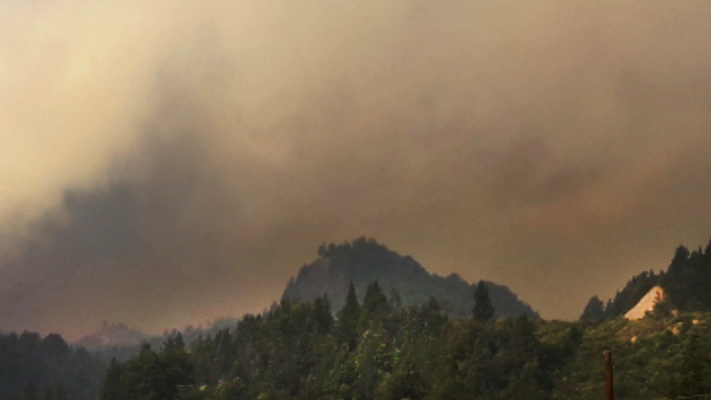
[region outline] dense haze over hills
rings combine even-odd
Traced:
[[[505,285],[547,318],[576,319],[592,293],[608,298],[637,272],[666,267],[670,249],[682,242],[694,248],[706,242],[711,224],[711,52],[711,4],[707,1],[522,1],[418,0],[203,2],[181,0],[0,1],[0,330],[61,332],[72,341],[111,319],[150,333],[264,309],[279,296],[298,265],[311,261],[315,245],[363,236],[374,237],[414,259],[441,277],[456,273],[469,283],[480,279]]]
[[[472,316],[474,286],[455,274],[445,277],[430,274],[410,256],[402,256],[372,239],[361,238],[340,244],[321,245],[318,250],[319,258],[310,264],[302,267],[297,275],[290,279],[281,297],[290,300],[312,301],[324,295],[328,296],[334,315],[344,304],[349,283],[353,281],[360,299],[364,298],[367,284],[377,281],[388,296],[394,296],[393,288],[397,291],[398,302],[403,306],[422,306],[432,297],[436,298],[443,309],[449,316],[467,318]],[[165,330],[162,335],[149,335],[123,323],[111,323],[104,321],[99,329],[83,337],[73,344],[99,353],[105,359],[109,361],[113,355],[123,359],[138,352],[141,343],[146,340],[158,348],[168,337],[176,335],[179,330]],[[538,314],[506,287],[490,282],[486,283],[498,317],[516,317],[523,314],[535,319],[539,318]],[[234,327],[237,322],[236,318],[217,319],[206,326],[190,326],[180,330],[187,343],[201,335],[215,334],[221,329]]]
[[[365,296],[367,286],[376,280],[386,293],[392,297],[398,297],[403,306],[419,306],[426,303],[429,297],[434,297],[448,314],[458,317],[471,317],[474,304],[474,286],[455,274],[444,277],[431,274],[411,257],[400,255],[371,239],[362,238],[340,244],[322,245],[319,249],[319,258],[310,264],[303,266],[296,277],[290,280],[283,294],[283,298],[312,301],[326,294],[331,301],[334,310],[340,310],[345,302],[349,282],[353,282],[357,293],[361,299]],[[527,304],[518,299],[507,287],[487,282],[490,297],[495,308],[497,316],[514,317],[524,314],[537,319],[539,315]]]
[[[708,0],[572,0],[280,0],[197,2],[193,0],[0,0],[0,400],[250,399],[501,400],[596,400],[602,395],[601,351],[615,351],[616,393],[620,399],[697,398],[711,394],[711,245],[705,245],[711,226],[711,6]],[[621,317],[654,287],[664,294],[651,313],[633,322]]]
[[[136,346],[149,337],[146,334],[138,330],[132,328],[122,323],[109,323],[105,321],[98,330],[83,337],[74,344],[93,351],[101,348],[117,346]]]

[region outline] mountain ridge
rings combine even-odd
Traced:
[[[363,298],[366,286],[376,280],[390,297],[399,298],[404,306],[424,304],[430,297],[435,297],[449,315],[459,317],[470,317],[472,308],[474,304],[473,295],[476,282],[470,283],[454,273],[445,277],[429,272],[413,258],[408,255],[401,255],[372,239],[362,237],[353,241],[340,244],[321,245],[318,250],[318,258],[311,263],[302,266],[297,275],[289,280],[282,296],[286,299],[311,301],[326,294],[332,302],[334,310],[338,310],[343,304],[349,283],[353,281],[359,298]],[[491,282],[485,281],[498,316],[511,317],[524,314],[537,319],[541,316],[507,287]]]

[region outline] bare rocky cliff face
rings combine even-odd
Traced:
[[[642,318],[649,313],[653,312],[656,304],[664,300],[665,296],[663,288],[659,286],[655,286],[631,309],[623,316],[629,320],[637,320]]]
[[[476,282],[470,284],[455,273],[445,277],[430,273],[410,256],[403,256],[393,251],[371,239],[360,238],[350,243],[323,245],[318,250],[318,258],[310,264],[303,266],[296,277],[289,281],[282,297],[291,300],[305,300],[310,301],[327,294],[332,303],[333,311],[337,312],[343,305],[350,280],[354,282],[359,299],[363,299],[366,286],[373,281],[378,281],[388,298],[398,297],[404,306],[424,304],[430,296],[436,298],[446,312],[455,317],[470,317],[474,303],[473,294]],[[525,314],[533,318],[539,318],[539,314],[506,287],[492,282],[486,282],[498,317],[514,317]]]

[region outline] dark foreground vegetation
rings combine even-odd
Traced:
[[[25,332],[19,335],[13,333],[6,335],[0,334],[0,399],[45,400],[86,400],[95,399],[105,375],[105,364],[84,349],[73,349],[57,334],[50,334],[43,338],[37,333]]]
[[[139,399],[573,399],[600,399],[603,392],[602,351],[611,348],[615,357],[618,399],[650,399],[689,396],[711,392],[711,327],[708,314],[685,314],[664,318],[651,316],[635,322],[618,319],[605,322],[546,322],[526,317],[491,320],[492,310],[486,304],[475,309],[471,318],[451,319],[444,314],[434,298],[422,306],[405,308],[385,297],[376,282],[370,285],[361,305],[351,289],[343,307],[334,319],[327,297],[310,302],[284,301],[264,316],[247,316],[233,329],[224,329],[214,336],[201,337],[186,348],[181,336],[168,340],[159,352],[145,345],[138,356],[124,362],[112,362],[100,396],[104,400]],[[486,301],[479,292],[480,303]]]

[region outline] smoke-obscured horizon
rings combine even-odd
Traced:
[[[58,331],[74,338],[111,319],[153,332],[264,309],[276,298],[301,264],[312,260],[319,243],[370,236],[442,275],[455,272],[469,280],[485,279],[509,286],[546,318],[576,318],[591,295],[611,296],[635,272],[666,267],[676,245],[706,245],[711,229],[711,67],[711,5],[701,1],[678,3],[643,1],[577,4],[561,1],[536,2],[390,1],[337,2],[268,0],[257,3],[123,2],[0,2],[0,303],[0,330]]]

